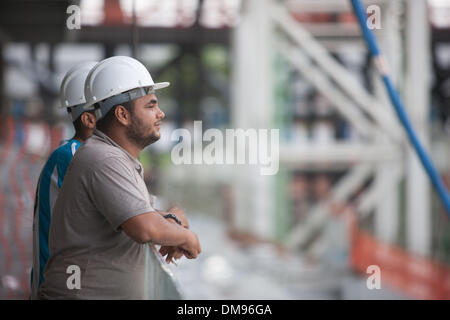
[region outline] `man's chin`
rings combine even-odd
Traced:
[[[154,134],[150,136],[145,140],[146,146],[148,146],[156,142],[160,139],[160,134],[158,133],[159,134]]]
[[[159,140],[161,136],[159,132],[155,133],[157,134],[152,135],[153,141],[154,142],[158,141]]]

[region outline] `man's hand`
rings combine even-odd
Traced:
[[[171,259],[177,260],[181,258],[184,254],[184,252],[181,248],[172,246],[162,246],[159,251],[160,253],[163,257],[167,255],[166,260],[165,258],[166,263],[173,263],[175,262]]]
[[[185,250],[180,247],[168,246],[162,246],[159,251],[163,257],[167,256],[165,259],[167,263],[173,262],[172,259],[178,260],[184,255],[190,259],[189,252]],[[167,212],[173,213],[181,221],[183,228],[189,229],[189,224],[184,212],[181,208],[175,206],[170,208]],[[176,223],[174,220],[169,218],[168,221]]]
[[[189,230],[189,236],[186,242],[182,245],[177,247],[173,246],[162,246],[159,251],[163,257],[167,255],[166,259],[166,263],[174,262],[171,259],[180,259],[183,255],[189,259],[195,259],[201,252],[201,248],[200,243],[196,234]]]
[[[189,259],[195,259],[201,252],[201,248],[199,240],[197,236],[193,231],[187,230],[189,233],[185,243],[178,247],[183,250],[184,255]]]

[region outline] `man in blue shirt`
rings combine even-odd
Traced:
[[[41,173],[37,187],[34,209],[33,232],[33,266],[31,274],[31,299],[36,298],[37,292],[39,287],[43,281],[43,272],[49,256],[49,248],[48,243],[50,224],[52,213],[52,209],[61,187],[68,167],[76,151],[87,138],[91,136],[95,127],[96,119],[92,110],[85,111],[83,108],[86,102],[84,95],[84,83],[90,70],[95,66],[97,62],[85,62],[69,70],[66,74],[61,85],[60,92],[61,108],[67,108],[75,129],[75,135],[70,140],[64,141],[61,146],[54,150],[48,159]]]

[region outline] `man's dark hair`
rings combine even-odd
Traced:
[[[109,110],[106,115],[96,122],[96,128],[100,130],[101,131],[107,131],[112,123],[115,117],[115,110],[118,105],[116,105]],[[127,102],[119,104],[123,106],[131,113],[132,116],[134,113],[134,103],[133,101],[129,101]]]

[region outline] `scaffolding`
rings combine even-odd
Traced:
[[[393,111],[379,76],[372,71],[374,66],[369,64],[366,84],[348,67],[337,61],[336,54],[344,46],[368,56],[355,21],[350,18],[351,8],[349,1],[265,1],[247,0],[242,7],[243,21],[234,31],[233,126],[241,128],[280,128],[282,136],[280,150],[280,173],[276,176],[260,176],[246,168],[238,169],[235,176],[236,200],[234,219],[237,227],[287,244],[290,248],[304,252],[312,251],[323,256],[327,247],[313,245],[323,240],[323,231],[338,212],[348,212],[350,204],[358,222],[372,233],[377,240],[389,245],[404,245],[410,254],[432,260],[432,221],[431,192],[429,180],[415,153],[408,144],[402,128]],[[381,30],[374,30],[378,37],[396,86],[400,88],[414,127],[426,149],[430,148],[428,115],[430,106],[429,79],[430,75],[429,54],[429,26],[425,1],[396,1],[364,1],[365,5],[375,5],[381,8]],[[337,113],[354,131],[355,139],[309,139],[304,137],[296,142],[289,134],[286,109],[289,102],[282,98],[293,79],[282,75],[294,71],[315,90],[324,97]],[[288,205],[287,186],[293,171],[307,172],[311,170],[327,174],[339,170],[339,177],[324,198],[310,206],[303,218],[297,224]],[[252,189],[251,197],[243,191]],[[301,125],[303,115],[297,116]],[[322,118],[313,116],[313,122]]]

